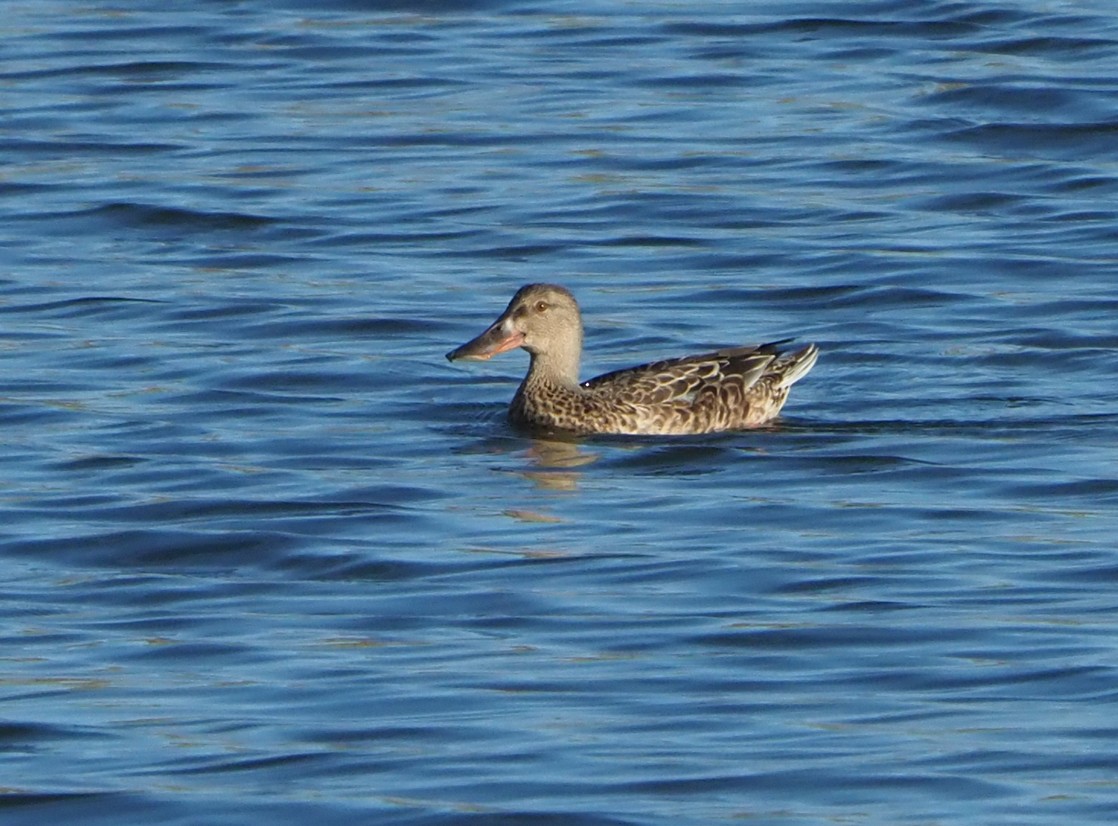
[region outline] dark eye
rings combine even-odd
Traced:
[[[546,302],[541,300],[536,304],[535,308],[537,312],[542,313],[546,311],[549,307],[549,304]]]

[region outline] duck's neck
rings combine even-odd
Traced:
[[[533,384],[546,384],[566,388],[577,388],[579,384],[579,375],[581,348],[581,337],[571,347],[550,350],[546,353],[532,353],[527,380]]]

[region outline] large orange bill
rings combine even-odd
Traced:
[[[506,318],[502,317],[480,335],[447,354],[447,359],[453,361],[461,359],[470,360],[487,360],[493,356],[516,348],[522,345],[524,340],[524,334],[514,330],[510,332],[505,327]]]

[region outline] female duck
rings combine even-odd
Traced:
[[[560,285],[534,284],[521,287],[499,318],[482,334],[446,355],[449,360],[484,360],[520,346],[530,354],[530,367],[511,404],[509,413],[512,423],[536,429],[584,434],[631,434],[664,435],[695,434],[755,427],[771,421],[782,409],[792,385],[808,373],[815,363],[819,352],[814,343],[791,353],[777,348],[787,341],[725,349],[705,354],[669,359],[607,373],[580,384],[578,379],[583,335],[580,312],[574,296]]]

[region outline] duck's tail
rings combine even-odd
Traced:
[[[776,388],[783,390],[789,388],[805,376],[815,365],[819,352],[818,347],[814,344],[810,344],[806,347],[790,354],[782,354],[770,368],[768,372],[777,373],[779,377]]]

